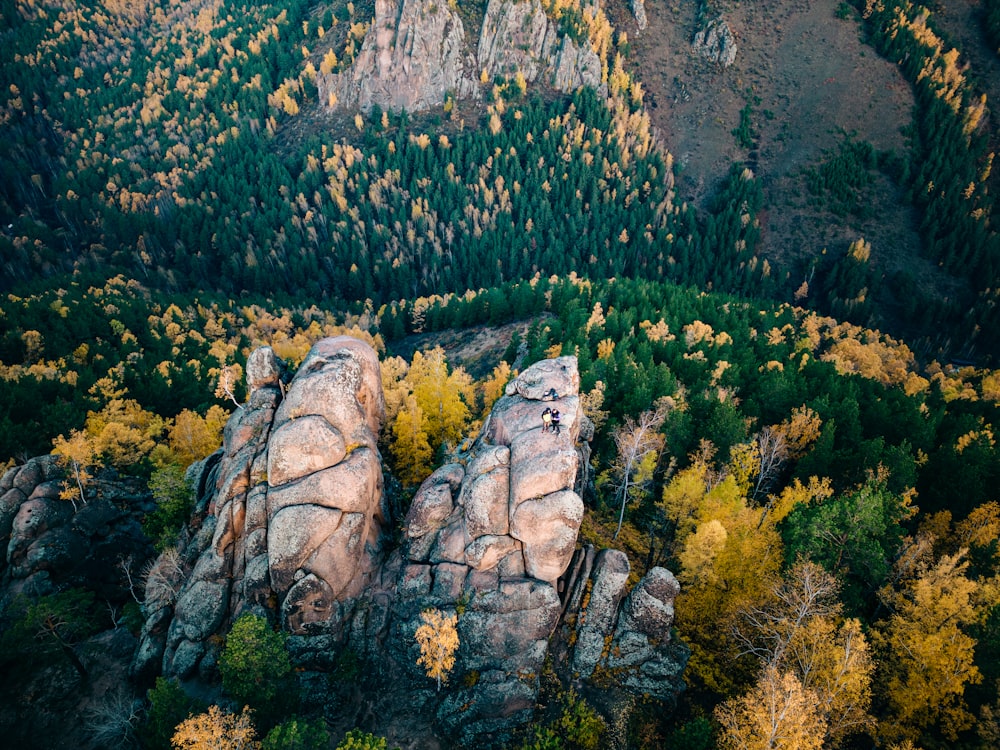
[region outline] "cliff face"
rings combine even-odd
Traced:
[[[480,77],[484,72],[490,82],[496,76],[512,77],[520,72],[528,83],[541,82],[568,93],[583,85],[600,87],[602,64],[589,43],[577,44],[559,31],[558,25],[546,16],[539,0],[489,0],[479,40],[469,39],[460,16],[445,3],[426,3],[419,0],[376,0],[374,20],[352,65],[342,72],[317,77],[320,100],[335,108],[370,110],[376,104],[386,110],[417,112],[441,106],[447,95],[463,98],[480,96]]]
[[[666,569],[653,568],[630,593],[626,587],[630,567],[624,553],[576,545],[584,508],[574,488],[593,430],[580,405],[576,359],[567,357],[538,362],[509,384],[469,450],[430,476],[417,491],[405,519],[390,518],[377,439],[385,410],[377,355],[367,344],[342,336],[317,342],[285,390],[282,365],[268,347],[253,352],[246,366],[251,397],[227,424],[223,449],[191,470],[199,502],[177,550],[160,555],[146,581],[143,631],[132,661],[132,675],[142,686],[158,675],[215,680],[220,645],[238,616],[253,612],[290,631],[292,656],[305,675],[329,672],[347,650],[364,660],[370,679],[393,690],[389,712],[420,706],[439,734],[462,741],[500,741],[507,731],[532,718],[548,656],[561,680],[584,686],[599,669],[602,689],[670,698],[679,691],[688,649],[670,636],[677,581]],[[77,510],[57,496],[63,472],[49,456],[8,472],[0,484],[0,531],[8,545],[2,571],[4,600],[19,592],[42,596],[64,585],[100,586],[101,574],[122,595],[123,554],[133,554],[139,568],[150,552],[133,513],[124,513],[109,492]],[[427,608],[458,614],[460,645],[450,687],[439,695],[429,691],[414,634]],[[561,431],[542,432],[540,415],[546,405],[562,411]]]
[[[138,674],[162,672],[187,678],[200,666],[213,664],[209,638],[225,631],[238,614],[249,611],[276,617],[294,633],[306,633],[315,624],[337,620],[337,603],[359,597],[370,583],[380,561],[380,536],[386,518],[382,508],[382,471],[376,440],[384,410],[377,355],[365,344],[346,338],[323,340],[313,347],[283,397],[278,364],[270,348],[255,350],[247,364],[251,399],[227,424],[223,454],[214,472],[214,491],[205,499],[207,518],[185,553],[193,568],[173,605],[167,600],[147,620],[137,665]]]
[[[446,91],[461,97],[473,95],[477,91],[475,61],[466,51],[465,32],[461,19],[446,3],[426,3],[413,0],[376,0],[374,20],[352,65],[342,73],[317,77],[320,101],[329,102],[333,93],[334,107],[357,108],[367,112],[375,103],[388,110],[418,112],[443,104]]]

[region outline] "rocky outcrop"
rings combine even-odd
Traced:
[[[644,0],[630,0],[630,6],[637,23],[639,30],[646,30],[648,23],[644,5]]]
[[[513,78],[519,72],[527,83],[543,83],[568,93],[582,86],[601,86],[601,62],[588,41],[574,42],[543,11],[540,0],[489,0],[478,41],[468,39],[460,16],[446,3],[425,3],[418,0],[376,0],[374,20],[352,65],[338,73],[318,76],[319,98],[333,107],[369,111],[375,104],[387,110],[417,112],[441,106],[448,95],[460,98],[480,96],[480,76]]]
[[[152,547],[141,531],[139,519],[151,509],[148,493],[122,482],[112,483],[97,481],[88,491],[87,502],[73,503],[60,497],[66,474],[53,455],[34,458],[6,472],[0,481],[0,547],[5,553],[0,560],[0,611],[11,597],[21,593],[34,597],[43,596],[68,587],[85,586],[113,603],[121,604],[127,594],[127,574],[137,575],[144,561],[152,555]]]
[[[312,349],[282,396],[280,366],[269,347],[255,351],[248,361],[249,402],[234,415],[225,429],[223,452],[214,494],[208,508],[211,538],[204,532],[193,545],[194,566],[175,602],[161,652],[156,636],[162,633],[163,613],[149,613],[159,624],[143,638],[143,661],[134,665],[136,674],[146,674],[161,655],[164,674],[186,677],[193,675],[207,657],[209,668],[214,664],[212,636],[226,631],[234,618],[249,610],[278,620],[294,634],[322,632],[338,612],[338,604],[365,591],[377,571],[385,515],[382,508],[382,469],[376,441],[384,410],[377,355],[370,347],[348,336],[321,340]]]
[[[599,87],[601,82],[601,61],[588,42],[578,44],[560,32],[559,26],[546,15],[539,0],[512,2],[508,0],[490,0],[486,10],[478,46],[478,63],[491,79],[496,76],[512,78],[519,72],[527,83],[543,82],[565,92],[571,92],[582,86]]]
[[[416,617],[425,606],[458,611],[461,648],[459,670],[478,677],[475,685],[457,689],[442,705],[438,715],[442,726],[464,738],[497,731],[498,716],[509,725],[527,720],[533,711],[538,688],[537,682],[562,608],[557,584],[573,557],[584,505],[573,489],[577,468],[575,444],[584,418],[578,397],[579,381],[575,358],[565,357],[538,363],[508,385],[504,396],[497,401],[477,441],[461,462],[444,466],[425,481],[415,496],[405,524],[407,541],[402,581],[412,594],[396,609],[401,618]],[[545,405],[559,409],[563,415],[560,433],[543,432],[540,415]]]
[[[317,342],[291,380],[267,346],[252,353],[246,367],[250,396],[227,423],[222,450],[189,468],[188,479],[196,493],[195,511],[175,546],[155,559],[145,578],[144,622],[132,662],[132,676],[141,687],[159,675],[216,680],[219,650],[236,617],[256,613],[290,632],[289,649],[305,685],[318,686],[347,653],[362,661],[379,694],[393,696],[382,710],[405,712],[416,706],[450,741],[496,746],[534,716],[543,675],[551,663],[558,678],[581,689],[623,691],[667,699],[679,692],[688,650],[670,635],[678,583],[668,571],[655,567],[630,592],[628,560],[622,552],[577,546],[584,509],[577,487],[585,444],[594,428],[581,409],[576,359],[564,357],[537,362],[509,383],[469,447],[435,472],[419,488],[404,519],[390,517],[377,441],[384,413],[379,360],[368,344],[343,336]],[[59,497],[66,475],[53,456],[44,456],[8,471],[0,480],[0,529],[6,553],[0,561],[0,608],[20,593],[38,597],[78,585],[94,591],[116,611],[122,610],[153,551],[138,522],[154,506],[148,492],[123,480],[98,479],[80,508]],[[419,664],[415,632],[426,608],[457,614],[460,645],[450,684],[438,695]],[[542,431],[541,412],[547,406],[562,411],[560,431]]]
[[[720,16],[709,21],[706,26],[695,34],[692,44],[695,51],[701,55],[725,67],[732,65],[737,53],[737,46],[735,37],[728,25]]]
[[[657,566],[651,570],[628,595],[620,612],[611,645],[604,662],[611,673],[617,675],[620,684],[636,693],[663,699],[671,698],[678,690],[681,683],[681,674],[689,653],[686,645],[671,640],[670,631],[674,617],[673,603],[680,590],[679,584],[671,572]]]
[[[387,110],[417,112],[441,105],[449,92],[462,98],[477,93],[475,61],[466,51],[465,32],[461,19],[446,2],[428,3],[411,0],[376,0],[374,20],[352,65],[342,73],[318,78],[320,101],[335,101],[337,106],[369,111],[375,103]]]
[[[687,650],[671,638],[672,604],[678,588],[669,572],[654,568],[632,593],[627,591],[628,561],[621,552],[576,549],[584,506],[577,492],[581,436],[591,437],[594,428],[581,409],[576,358],[563,357],[534,364],[509,383],[470,448],[434,472],[419,488],[402,523],[402,543],[387,554],[382,531],[399,523],[388,516],[377,437],[384,409],[378,358],[366,344],[344,337],[318,341],[282,394],[280,369],[269,349],[257,350],[248,361],[249,401],[231,418],[215,468],[201,467],[205,518],[182,546],[182,566],[188,573],[174,601],[147,596],[147,621],[133,671],[138,677],[210,675],[217,661],[215,645],[242,612],[258,612],[291,632],[290,649],[301,669],[328,671],[345,648],[364,658],[398,688],[401,674],[418,690],[425,681],[414,636],[426,608],[458,614],[460,644],[452,686],[435,701],[439,731],[462,742],[488,736],[493,742],[531,718],[538,698],[539,680],[554,640],[575,627],[572,679],[587,680],[599,666],[618,688],[664,697],[678,692]],[[546,405],[562,412],[560,432],[542,431],[541,412]]]
[[[329,619],[323,614],[332,603],[355,597],[368,586],[380,560],[380,535],[386,519],[382,509],[382,471],[377,439],[384,412],[378,357],[370,347],[354,339],[344,337],[319,341],[304,361],[275,417],[267,447],[266,550],[270,583],[282,604],[283,619],[293,632],[304,632],[311,622]]]

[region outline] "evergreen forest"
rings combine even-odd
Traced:
[[[676,705],[639,699],[613,742],[600,715],[573,691],[559,692],[510,748],[859,748],[984,750],[1000,745],[1000,246],[992,165],[999,132],[978,71],[935,20],[949,2],[927,7],[905,0],[841,3],[830,22],[853,24],[871,53],[897,66],[915,100],[904,151],[884,152],[852,133],[801,171],[809,202],[846,224],[870,217],[870,190],[888,180],[913,214],[921,259],[949,279],[945,294],[914,272],[882,273],[865,237],[788,267],[760,251],[772,205],[750,159],[731,162],[702,207],[680,199],[669,137],[656,131],[626,36],[610,23],[630,13],[626,2],[595,11],[577,0],[542,2],[564,33],[600,51],[603,87],[563,94],[515,75],[483,80],[478,101],[448,99],[432,112],[330,112],[318,98],[317,78],[349,68],[376,12],[369,0],[0,0],[0,468],[53,452],[68,469],[64,498],[78,507],[103,480],[128,482],[151,499],[141,523],[149,554],[170,550],[193,508],[183,471],[219,448],[226,419],[248,398],[243,376],[250,351],[267,344],[294,371],[317,339],[344,334],[365,340],[379,353],[387,411],[379,443],[400,518],[423,479],[463,451],[514,374],[546,357],[577,357],[581,397],[594,428],[581,541],[626,551],[635,574],[664,565],[681,581],[674,631],[693,651]],[[230,699],[231,712],[162,679],[138,696],[125,724],[86,723],[92,747],[386,748],[385,739],[356,730],[336,737],[299,701],[282,634],[241,619],[227,641],[215,691]],[[18,690],[34,668],[74,656],[74,646],[107,626],[101,591],[68,588],[39,597],[0,601],[0,666]],[[1000,1],[982,0],[975,35],[1000,58]],[[108,602],[116,627],[140,628],[141,601]],[[733,130],[734,146],[754,146],[752,101]],[[449,0],[469,25],[481,24],[487,3]],[[490,343],[475,359],[448,344],[464,336]],[[334,679],[353,681],[364,668],[346,658]],[[429,383],[448,384],[448,404],[434,402]],[[258,745],[197,744],[212,736]],[[641,442],[643,462],[623,460]]]

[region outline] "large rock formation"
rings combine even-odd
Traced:
[[[413,0],[376,0],[374,20],[355,60],[347,70],[330,76],[320,76],[318,82],[321,101],[329,102],[331,92],[338,106],[369,111],[375,103],[392,111],[404,110],[415,112],[442,105],[446,92],[462,97],[473,95],[477,90],[473,59],[465,50],[465,31],[460,17],[444,2],[430,4]]]
[[[349,337],[320,340],[310,352],[283,397],[275,354],[267,347],[254,352],[247,363],[250,401],[233,416],[226,428],[223,455],[201,534],[188,545],[194,568],[176,599],[165,637],[163,613],[151,613],[135,669],[138,674],[154,673],[161,658],[164,673],[188,678],[201,666],[214,667],[213,635],[226,631],[234,618],[245,611],[276,617],[296,635],[321,630],[337,619],[341,602],[358,597],[370,584],[380,561],[380,537],[385,518],[382,506],[382,470],[376,441],[384,410],[377,355],[369,346]]]
[[[565,92],[571,92],[582,86],[599,87],[601,80],[601,64],[598,56],[587,42],[578,44],[560,31],[559,26],[546,15],[539,0],[512,2],[508,0],[490,0],[486,10],[478,46],[478,63],[491,79],[496,76],[512,78],[519,72],[527,83],[543,82]]]
[[[630,0],[630,6],[640,31],[645,30],[648,26],[648,21],[644,5],[644,0]]]
[[[228,424],[222,459],[200,469],[207,491],[201,502],[205,515],[199,531],[185,541],[182,564],[189,572],[175,600],[148,595],[147,622],[133,669],[136,676],[210,674],[216,663],[215,645],[244,611],[264,615],[292,632],[292,653],[305,670],[328,669],[347,647],[399,684],[399,674],[409,674],[414,687],[425,684],[414,636],[424,609],[457,613],[460,642],[454,685],[435,702],[439,730],[463,741],[485,736],[495,739],[531,717],[537,701],[540,675],[554,640],[577,644],[566,661],[565,679],[587,680],[597,669],[619,689],[667,698],[678,692],[687,649],[671,639],[672,605],[679,588],[669,571],[654,568],[631,593],[626,590],[628,562],[623,553],[576,548],[584,505],[574,489],[580,462],[577,441],[594,432],[581,407],[576,358],[566,357],[535,363],[509,384],[470,449],[432,474],[420,487],[402,525],[403,543],[387,554],[384,530],[391,527],[376,440],[384,409],[377,356],[366,344],[344,337],[317,342],[283,395],[272,351],[255,351],[247,365],[252,396]],[[547,405],[563,412],[560,433],[542,432],[541,411]]]
[[[601,60],[588,42],[577,43],[561,32],[558,24],[545,15],[539,0],[489,0],[478,42],[468,39],[460,16],[445,3],[425,3],[418,0],[376,0],[374,20],[353,63],[342,72],[317,77],[320,100],[336,108],[369,110],[376,104],[387,110],[417,112],[441,106],[448,95],[460,98],[480,96],[480,77],[484,72],[490,81],[497,75],[512,78],[519,72],[527,83],[541,82],[568,93],[582,86],[600,87],[601,80]]]

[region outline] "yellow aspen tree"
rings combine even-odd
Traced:
[[[602,408],[604,404],[606,389],[606,384],[598,379],[595,383],[593,388],[588,392],[580,394],[580,402],[584,412],[594,425],[595,433],[599,431],[606,421],[611,411]]]
[[[894,612],[875,633],[876,642],[881,648],[885,665],[884,686],[889,712],[879,727],[879,733],[885,741],[918,740],[923,729],[936,726],[951,740],[974,724],[974,717],[966,708],[964,693],[966,686],[979,683],[983,676],[974,663],[975,640],[964,630],[984,617],[981,584],[967,576],[969,564],[964,548],[954,555],[944,555],[932,564],[916,562],[915,575],[905,582],[900,591],[885,595]],[[908,558],[904,551],[901,561]]]
[[[126,467],[134,464],[151,453],[166,427],[165,421],[160,417],[144,409],[133,399],[113,399],[98,412],[88,412],[85,430],[94,444],[96,452],[111,465],[117,467]]]
[[[505,360],[501,360],[501,362],[493,369],[492,373],[482,384],[481,389],[483,406],[482,413],[484,419],[489,413],[496,401],[503,395],[505,387],[512,377],[512,372],[510,366]]]
[[[422,625],[416,629],[415,638],[420,646],[421,654],[417,663],[424,667],[428,677],[436,680],[438,691],[447,678],[455,663],[455,657],[459,644],[459,638],[457,628],[457,614],[447,615],[437,610],[429,609],[421,613]]]
[[[730,449],[729,471],[743,494],[750,494],[755,478],[759,475],[761,466],[761,457],[757,440],[735,445]]]
[[[724,702],[715,709],[715,716],[721,726],[719,745],[723,750],[820,750],[825,733],[825,721],[817,710],[815,694],[804,687],[792,672],[782,672],[773,664],[764,670],[756,686],[747,694]]]
[[[774,665],[782,672],[790,672],[815,696],[816,708],[824,722],[827,747],[836,747],[848,735],[873,728],[874,722],[868,711],[871,699],[871,681],[874,665],[868,644],[857,619],[841,619],[840,587],[835,577],[818,564],[808,561],[801,561],[795,564],[784,580],[775,583],[772,600],[763,607],[741,611],[734,633],[746,651],[757,655],[765,665]]]
[[[708,689],[721,694],[731,694],[754,677],[757,661],[739,655],[747,653],[742,644],[735,641],[734,626],[740,613],[749,609],[766,607],[773,596],[773,585],[779,574],[783,554],[780,536],[771,518],[762,524],[762,510],[749,504],[731,474],[719,475],[708,464],[709,454],[694,457],[692,465],[676,473],[664,489],[660,506],[675,529],[674,553],[682,564],[676,575],[683,585],[676,606],[676,623],[679,633],[693,650],[687,671],[690,677]]]
[[[179,413],[168,430],[169,444],[172,452],[182,466],[187,466],[212,454],[222,444],[222,433],[229,415],[221,406],[213,405],[203,417],[195,412],[186,409]]]
[[[711,584],[717,582],[717,575],[714,569],[715,560],[725,545],[728,534],[724,525],[716,518],[698,526],[696,531],[688,537],[687,542],[677,557],[684,572],[685,581],[698,585]]]
[[[818,414],[807,406],[805,405],[793,409],[789,418],[773,428],[784,437],[789,457],[793,459],[797,459],[803,456],[821,435],[822,421]]]
[[[406,398],[410,391],[409,386],[405,379],[409,369],[409,365],[402,357],[395,356],[384,359],[381,363],[380,371],[385,403],[385,424],[392,424],[405,402]]]
[[[408,395],[398,413],[392,427],[392,437],[390,449],[394,457],[397,476],[404,484],[417,485],[431,473],[430,465],[433,454],[424,424],[425,420],[422,411],[413,395]]]
[[[691,465],[676,473],[664,488],[660,504],[667,518],[675,528],[675,538],[678,546],[684,542],[687,535],[694,532],[699,524],[698,518],[702,502],[710,488],[709,468],[706,462],[696,459]]]
[[[407,378],[414,396],[426,419],[426,430],[431,446],[435,448],[446,442],[456,442],[463,437],[470,418],[469,403],[474,403],[475,391],[472,379],[461,367],[449,372],[444,350],[439,346],[427,353],[415,352]]]
[[[249,707],[245,707],[238,716],[224,711],[216,705],[212,705],[206,713],[190,717],[178,725],[171,741],[172,747],[176,750],[259,750],[261,745],[256,736]]]
[[[826,720],[826,745],[837,748],[847,736],[874,728],[874,719],[869,713],[871,698],[871,682],[875,666],[869,645],[858,619],[850,618],[836,625],[833,618],[817,617],[808,622],[793,644],[795,654],[801,659],[803,684],[816,694],[819,712]]]
[[[92,478],[91,471],[98,463],[94,443],[85,432],[73,430],[68,439],[61,435],[55,439],[52,453],[58,457],[59,463],[69,471],[70,477],[64,483],[59,496],[63,499],[71,501],[75,511],[77,507],[77,500],[86,504],[86,487]]]
[[[995,370],[984,375],[980,383],[981,394],[983,399],[996,403],[1000,403],[1000,370]]]
[[[990,501],[979,506],[971,511],[967,517],[956,525],[955,535],[961,545],[971,547],[980,547],[988,545],[1000,536],[1000,502]]]

